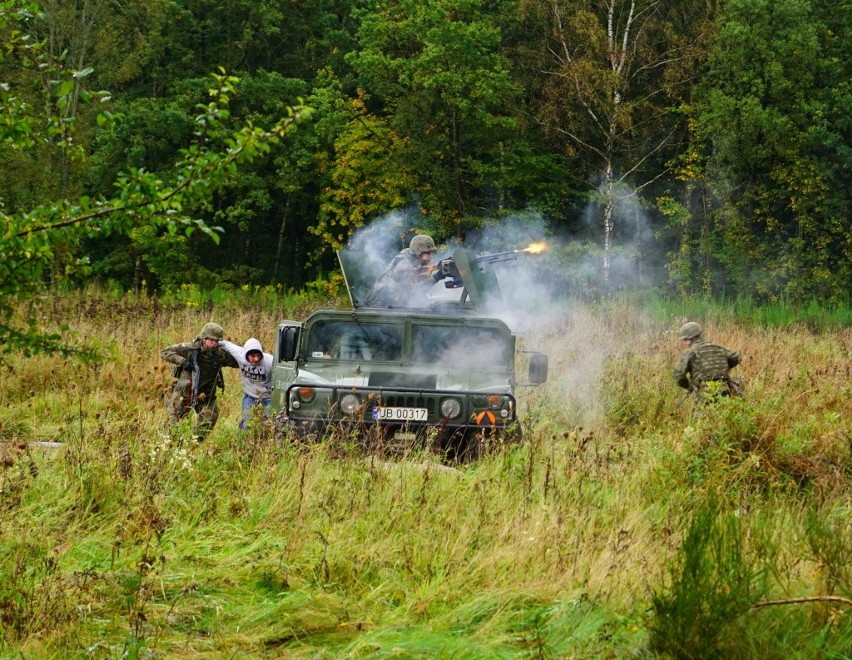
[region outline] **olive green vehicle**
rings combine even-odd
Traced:
[[[438,300],[423,308],[370,308],[360,305],[375,277],[360,270],[357,253],[338,252],[352,303],[351,310],[324,310],[316,312],[303,322],[285,321],[279,325],[273,373],[272,407],[276,414],[276,429],[318,439],[332,429],[357,430],[366,443],[380,442],[395,446],[409,446],[429,439],[432,448],[456,456],[479,456],[484,444],[495,439],[516,440],[521,437],[515,394],[517,386],[545,383],[547,376],[547,357],[534,351],[523,354],[529,370],[524,384],[516,381],[516,337],[500,318],[482,315],[478,310],[499,303],[495,277],[480,268],[467,251],[457,250],[453,257],[459,276],[444,285],[448,288],[464,281],[463,290],[456,301]]]

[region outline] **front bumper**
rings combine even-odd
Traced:
[[[304,430],[315,432],[334,424],[416,430],[431,427],[454,431],[459,430],[487,431],[502,430],[516,422],[516,401],[513,395],[500,391],[470,391],[361,386],[309,385],[292,384],[287,390],[285,396],[286,412],[289,423]],[[383,412],[389,409],[400,416],[411,410],[410,417],[403,419],[383,419]]]

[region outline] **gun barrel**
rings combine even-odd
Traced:
[[[474,263],[491,263],[516,259],[517,257],[518,250],[515,250],[506,252],[490,254],[483,254],[476,257],[471,261]]]
[[[484,253],[478,256],[469,259],[468,263],[470,267],[483,264],[514,260],[517,259],[517,254],[523,250],[514,250],[500,253]],[[455,262],[454,258],[445,258],[435,267],[440,269],[443,278],[452,278],[454,284],[447,283],[448,287],[460,286],[463,279]]]

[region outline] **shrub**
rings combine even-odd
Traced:
[[[651,650],[677,657],[726,657],[738,647],[739,641],[734,635],[726,635],[736,622],[764,592],[767,573],[752,553],[747,549],[740,519],[732,513],[723,510],[718,501],[711,499],[697,510],[693,516],[679,552],[670,568],[670,586],[653,597],[653,618],[649,624]]]

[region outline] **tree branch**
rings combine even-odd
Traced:
[[[837,602],[852,606],[852,599],[838,596],[815,596],[811,597],[806,597],[774,600],[764,601],[760,601],[751,605],[751,609],[776,605],[797,604],[815,602]]]

